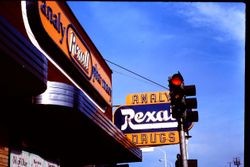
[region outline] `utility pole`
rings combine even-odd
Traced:
[[[240,158],[236,158],[238,157],[234,158],[233,163],[234,161],[234,165],[236,165],[238,167],[241,165]]]
[[[167,155],[165,151],[163,149],[159,148],[158,149],[163,153],[164,157],[164,167],[167,167]]]

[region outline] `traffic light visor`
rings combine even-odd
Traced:
[[[174,74],[171,79],[170,81],[172,85],[179,86],[181,86],[183,83],[183,77],[178,73],[179,74]]]

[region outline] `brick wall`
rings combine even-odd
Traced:
[[[6,147],[4,147],[0,146],[0,167],[8,167],[8,163],[9,149]]]

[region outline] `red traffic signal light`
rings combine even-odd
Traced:
[[[182,75],[179,73],[175,74],[174,74],[169,81],[170,83],[170,85],[175,86],[181,86],[182,85],[184,80],[183,79]]]
[[[194,97],[187,97],[190,96],[195,96],[196,94],[196,90],[195,85],[184,85],[184,80],[179,71],[178,73],[176,73],[170,77],[169,78],[169,87],[171,103],[172,113],[173,118],[179,119],[180,118],[184,118],[184,117],[191,122],[197,122],[198,120],[198,113],[197,111],[193,112],[187,112],[189,111],[197,108],[197,99]]]
[[[184,92],[183,85],[184,85],[183,81],[184,81],[182,76],[179,72],[170,77],[168,81],[169,81],[169,87],[171,103],[172,115],[172,117],[177,119],[178,118],[182,117],[182,113],[183,114],[185,110],[185,106],[183,102],[184,96]]]
[[[182,76],[179,72],[173,75],[173,76],[169,78],[169,86],[170,92],[171,102],[172,104],[181,102],[182,99],[184,95],[183,85],[183,81],[184,81]]]

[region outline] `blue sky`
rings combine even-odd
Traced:
[[[191,138],[188,143],[188,155],[190,159],[198,159],[198,165],[202,167],[220,167],[229,166],[229,162],[235,157],[240,157],[242,163],[244,156],[244,87],[245,63],[245,3],[225,3],[171,2],[91,2],[69,1],[68,3],[73,12],[104,58],[122,66],[152,80],[166,87],[168,86],[168,77],[180,70],[186,84],[196,84],[199,120],[190,131]],[[142,79],[115,66],[108,63],[113,71],[113,78],[113,105],[125,104],[125,97],[132,93],[165,91],[165,89]],[[179,145],[157,147],[154,151],[143,153],[143,161],[138,163],[130,163],[130,167],[147,167],[164,166],[162,149],[166,152],[169,163],[174,164],[179,149]]]

